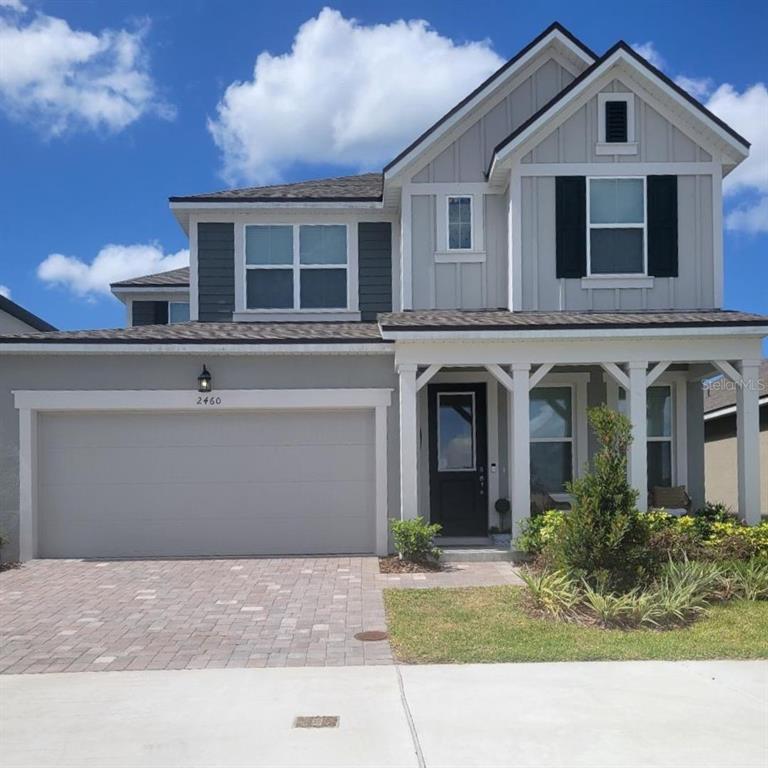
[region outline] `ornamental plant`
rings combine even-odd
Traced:
[[[391,520],[391,526],[395,548],[401,559],[411,562],[422,563],[430,560],[438,560],[442,553],[434,544],[434,537],[438,535],[443,528],[438,524],[427,524],[421,516],[414,519],[406,520]]]

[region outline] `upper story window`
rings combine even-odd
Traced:
[[[448,196],[447,201],[448,236],[448,250],[471,250],[473,242],[472,196]]]
[[[637,154],[637,145],[635,135],[634,94],[628,93],[600,93],[598,97],[598,141],[596,149],[596,154]]]
[[[168,301],[168,322],[172,324],[175,323],[187,322],[190,318],[190,306],[189,302]]]
[[[249,225],[245,227],[246,310],[345,310],[348,306],[348,234],[346,225],[332,224],[292,225]]]
[[[645,275],[647,270],[645,178],[588,178],[587,201],[587,261],[588,275]]]

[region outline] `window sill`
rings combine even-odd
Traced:
[[[238,322],[325,322],[338,321],[357,322],[361,320],[361,313],[357,311],[337,310],[292,310],[282,311],[260,310],[245,310],[233,313],[233,321]]]
[[[638,145],[636,142],[618,143],[609,143],[597,143],[595,147],[595,155],[634,155],[638,154]]]
[[[434,256],[435,263],[483,263],[487,260],[485,252],[460,249],[443,251],[435,251]]]
[[[653,276],[644,276],[638,275],[634,276],[619,277],[615,276],[590,276],[581,278],[581,287],[584,289],[613,289],[630,288],[634,289],[645,288],[653,288],[654,280]]]

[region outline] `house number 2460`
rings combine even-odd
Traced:
[[[214,406],[221,405],[221,397],[217,396],[199,396],[196,401],[197,405],[202,406]]]

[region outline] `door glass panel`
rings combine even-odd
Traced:
[[[475,469],[475,406],[473,393],[438,393],[438,471],[469,471]]]
[[[530,400],[530,438],[548,438],[571,437],[572,433],[571,398],[571,387],[541,387],[532,389]]]

